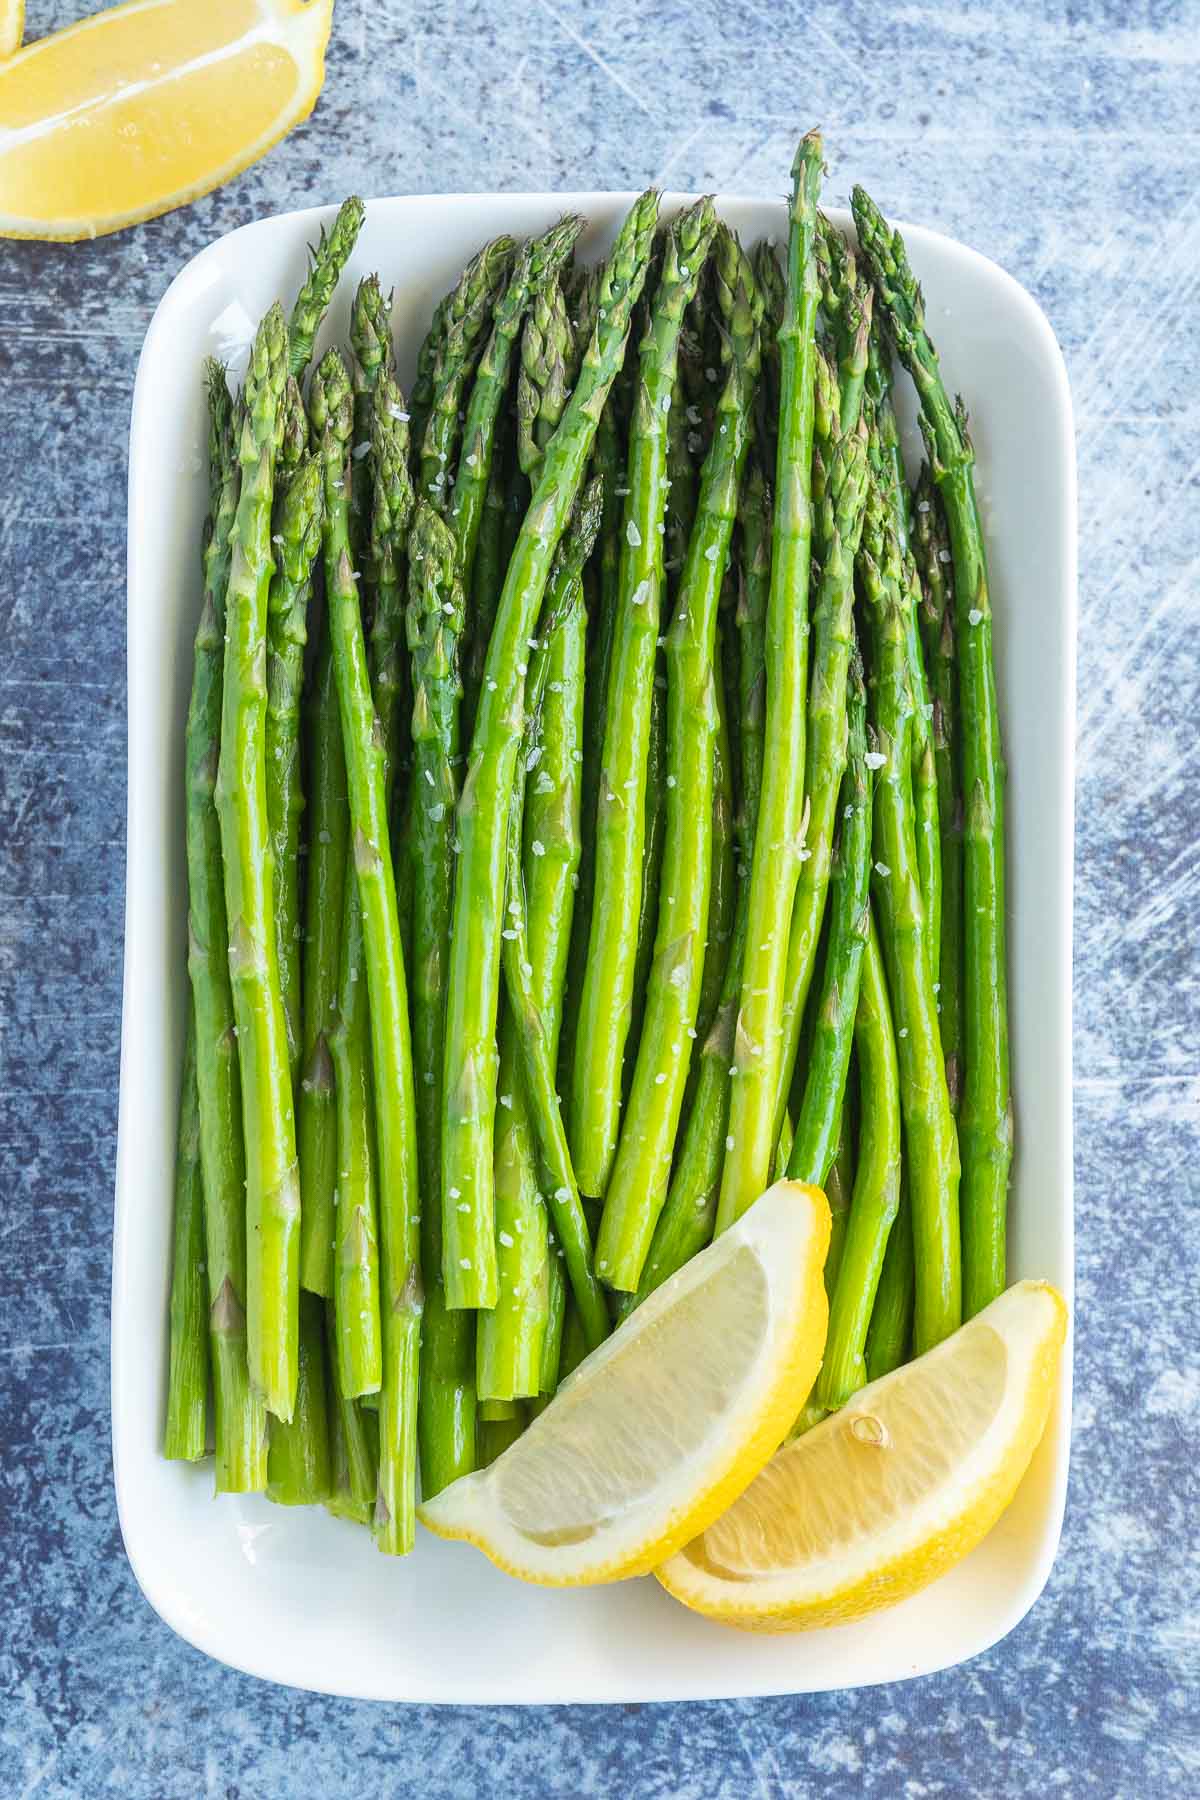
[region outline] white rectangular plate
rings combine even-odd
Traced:
[[[169,1239],[178,1075],[186,1000],[182,779],[183,727],[200,590],[199,545],[207,495],[201,357],[223,355],[277,295],[290,304],[326,211],[303,211],[249,225],[206,249],[176,279],[153,318],[139,368],[131,429],[129,536],[129,753],[127,923],[113,1286],[112,1397],[116,1488],[127,1553],[148,1600],[181,1636],[218,1659],[275,1681],[357,1697],[479,1703],[666,1700],[785,1693],[888,1681],[949,1666],[990,1646],[1020,1619],[1043,1587],[1058,1541],[1067,1476],[1070,1356],[1053,1420],[1015,1503],[981,1548],[926,1593],[864,1622],[808,1635],[756,1639],[690,1616],[649,1579],[589,1591],[554,1592],[519,1586],[470,1549],[421,1535],[415,1555],[400,1563],[378,1556],[364,1531],[319,1512],[287,1512],[258,1497],[213,1499],[211,1468],[166,1464],[159,1454],[165,1387]],[[1076,514],[1071,410],[1063,361],[1047,321],[1022,287],[977,254],[932,232],[910,227],[906,237],[948,377],[971,405],[990,550],[1000,689],[1008,753],[1013,1064],[1018,1113],[1010,1240],[1011,1277],[1045,1277],[1072,1293],[1070,1033],[1073,707]],[[372,268],[394,285],[401,375],[407,381],[432,307],[477,245],[496,233],[532,234],[569,209],[592,221],[581,251],[602,254],[631,196],[587,193],[400,198],[373,202],[323,342],[344,339],[355,281]],[[719,210],[748,243],[787,228],[780,204],[722,197]],[[906,395],[908,449],[920,452]]]

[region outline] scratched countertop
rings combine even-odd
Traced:
[[[1195,1332],[1200,1034],[1196,968],[1200,822],[1199,206],[1194,112],[1200,20],[1197,0],[1034,6],[1008,0],[880,6],[873,1],[591,0],[585,5],[338,0],[326,87],[313,118],[247,174],[189,209],[89,247],[0,244],[0,1238],[0,1797],[171,1800],[381,1795],[860,1796],[1190,1796],[1200,1792],[1200,1581],[1196,1553],[1200,1357]],[[861,178],[889,211],[956,235],[1008,268],[1040,300],[1064,347],[1076,403],[1081,501],[1076,962],[1077,1393],[1071,1483],[1062,1548],[1043,1598],[1007,1641],[961,1669],[908,1685],[795,1699],[602,1709],[386,1708],[297,1694],[229,1672],[178,1641],[142,1600],[123,1553],[112,1489],[108,1392],[109,1277],[121,997],[125,779],[125,442],[136,359],[154,307],[181,264],[220,233],[264,213],[359,192],[643,186],[782,194],[797,132],[813,122],[826,129],[831,204]],[[33,5],[35,31],[85,10],[80,0]]]

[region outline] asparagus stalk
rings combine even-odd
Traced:
[[[646,779],[663,580],[663,528],[668,475],[667,422],[675,382],[679,332],[684,310],[695,291],[716,225],[712,203],[707,198],[685,212],[670,229],[648,329],[642,344],[635,416],[630,431],[619,588],[607,696],[597,820],[594,889],[589,944],[579,1004],[570,1103],[572,1153],[583,1192],[603,1197],[616,1153],[621,1104],[622,1072],[634,995],[638,927],[643,895],[646,824]]]
[[[984,543],[973,479],[974,454],[961,407],[952,409],[924,322],[923,305],[899,233],[889,233],[877,209],[860,188],[853,195],[856,224],[898,352],[917,388],[930,465],[945,508],[954,572],[965,833],[963,860],[965,1074],[960,1120],[964,1170],[963,1243],[966,1313],[971,1317],[1004,1289],[1007,1192],[1013,1141],[1007,1005],[1004,810],[1005,776],[992,646],[992,621]]]
[[[266,1484],[267,1431],[265,1409],[250,1383],[247,1359],[245,1157],[221,853],[220,826],[214,802],[220,738],[227,586],[231,559],[230,538],[241,477],[234,442],[234,414],[223,371],[211,360],[206,366],[210,429],[212,524],[204,559],[204,600],[194,648],[193,677],[185,739],[186,849],[189,895],[188,962],[196,1029],[196,1060],[215,1426],[215,1480],[217,1492],[260,1491]]]
[[[444,332],[434,361],[430,408],[415,443],[419,450],[420,466],[419,493],[440,511],[446,511],[454,488],[451,465],[457,453],[462,427],[461,409],[483,346],[483,338],[499,289],[509,273],[514,245],[512,239],[503,235],[483,247],[469,263],[451,297],[445,315]]]
[[[271,308],[256,334],[246,381],[240,442],[241,488],[231,536],[220,747],[215,796],[221,838],[231,978],[241,1084],[246,1160],[247,1317],[250,1378],[275,1416],[286,1421],[291,1417],[296,1384],[300,1199],[287,1035],[276,946],[270,834],[266,800],[266,639],[268,595],[273,567],[271,551],[272,496],[279,410],[286,373],[287,336],[282,309]]]
[[[195,1013],[190,1006],[181,1088],[175,1174],[168,1383],[163,1455],[170,1460],[198,1461],[206,1454],[207,1398],[209,1371],[209,1304],[205,1254],[204,1200],[200,1153],[200,1126],[196,1068]]]
[[[552,1057],[557,1054],[563,986],[580,854],[580,753],[587,618],[583,605],[574,605],[546,644],[547,676],[532,770],[517,773],[525,782],[523,868],[532,985]],[[555,1390],[566,1290],[556,1241],[547,1237],[545,1209],[538,1193],[536,1153],[517,1056],[514,1020],[508,1017],[501,1031],[501,1111],[497,1124],[496,1203],[500,1297],[496,1309],[481,1317],[479,1329],[479,1392],[503,1386],[533,1394]],[[517,1186],[518,1205],[507,1204],[508,1190]],[[532,1349],[541,1342],[537,1365],[532,1364]],[[493,1367],[507,1355],[505,1368]]]
[[[288,325],[288,372],[301,383],[312,357],[315,339],[359,234],[365,215],[365,204],[355,195],[343,201],[328,236],[322,225],[317,245],[310,248],[310,270],[294,305]]]
[[[899,1085],[896,1045],[879,940],[872,922],[862,969],[862,979],[854,1028],[862,1099],[857,1172],[841,1256],[831,1299],[829,1333],[814,1399],[829,1412],[843,1405],[867,1380],[865,1348],[884,1262],[899,1203],[901,1152]]]
[[[522,245],[493,315],[491,333],[475,374],[463,430],[464,452],[457,468],[449,514],[458,542],[461,580],[466,591],[472,592],[475,559],[494,458],[497,432],[508,388],[513,352],[531,301],[555,277],[570,253],[583,223],[578,216],[566,216],[542,236]],[[486,649],[486,634],[481,644],[480,669]]]
[[[854,564],[862,529],[868,468],[866,430],[858,413],[842,425],[836,372],[817,357],[818,388],[826,387],[824,403],[817,408],[828,428],[815,453],[821,487],[814,527],[823,563],[813,616],[812,682],[808,701],[807,756],[804,785],[805,853],[796,887],[788,944],[775,1117],[776,1137],[795,1067],[801,1024],[815,965],[827,897],[835,815],[847,753],[847,677],[853,640]],[[860,397],[867,356],[867,318],[862,317],[848,365]]]
[[[667,640],[669,722],[665,841],[657,931],[636,1068],[597,1243],[597,1270],[612,1287],[635,1292],[667,1190],[699,1003],[710,902],[713,829],[713,761],[717,716],[714,665],[717,614],[737,509],[738,490],[751,432],[751,413],[758,370],[759,305],[750,265],[730,232],[717,235],[715,259],[717,288],[729,342],[729,375],[717,409],[717,424],[702,473],[698,509]]]
[[[934,995],[924,940],[925,922],[917,869],[910,749],[912,707],[899,547],[878,485],[872,482],[859,568],[872,639],[874,754],[883,758],[876,775],[873,888],[897,1032],[901,1106],[908,1154],[916,1280],[914,1347],[917,1355],[937,1344],[960,1325],[962,1309],[959,1228],[959,1151],[945,1080]]]
[[[877,477],[887,500],[902,559],[905,630],[914,703],[912,742],[914,801],[916,811],[918,872],[927,924],[926,945],[933,980],[938,981],[942,901],[941,892],[940,830],[928,684],[919,631],[920,586],[910,547],[911,503],[899,432],[892,400],[893,373],[885,345],[875,340],[870,360],[869,382],[872,415],[871,454]]]
[[[290,1506],[320,1504],[328,1499],[331,1489],[331,1473],[324,1348],[324,1304],[317,1296],[305,1293],[299,1297],[298,1343],[298,1375],[294,1413],[290,1423],[271,1420],[268,1462],[267,1497],[275,1503]]]
[[[511,557],[491,636],[458,822],[459,848],[447,996],[442,1149],[443,1192],[458,1189],[454,1213],[448,1213],[444,1265],[448,1303],[454,1306],[491,1306],[496,1298],[492,1153],[496,1070],[495,1036],[509,815],[524,717],[524,688],[528,641],[536,626],[555,551],[583,478],[600,413],[622,358],[630,317],[644,278],[657,212],[657,195],[648,192],[635,205],[617,238],[604,278],[596,330],[561,425],[546,450],[539,480]]]
[[[328,620],[322,626],[308,706],[309,840],[307,863],[303,971],[303,1073],[297,1097],[297,1127],[301,1197],[301,1283],[305,1289],[328,1298],[333,1292],[334,1196],[337,1184],[337,1137],[336,1098],[329,1037],[336,1009],[347,854],[347,809],[346,776]]]
[[[869,921],[868,898],[872,835],[871,776],[866,760],[866,698],[861,666],[855,651],[850,668],[847,699],[849,759],[840,790],[841,832],[833,860],[828,941],[804,1088],[787,1169],[789,1178],[823,1187],[837,1152]]]
[[[902,1166],[897,1214],[889,1236],[865,1347],[865,1359],[868,1380],[874,1381],[900,1366],[910,1354],[914,1301],[914,1248],[907,1180]]]
[[[351,879],[344,887],[337,1008],[328,1038],[335,1079],[337,1130],[337,1175],[334,1256],[334,1293],[339,1392],[349,1399],[378,1392],[382,1378],[382,1348],[374,1091],[370,1057],[368,1003],[362,916],[356,883]]]
[[[503,545],[505,527],[509,456],[516,455],[504,411],[497,421],[487,483],[475,539],[467,620],[468,629],[462,660],[463,698],[460,706],[462,741],[470,742],[496,606],[504,578]],[[466,456],[460,464],[460,473],[466,462]]]
[[[733,1049],[749,918],[749,866],[752,858],[763,762],[764,639],[770,564],[769,533],[764,516],[765,490],[752,453],[748,458],[739,509],[741,552],[737,630],[742,793],[737,822],[741,865],[729,949],[717,1010],[700,1047],[697,1079],[665,1206],[658,1221],[635,1296],[623,1295],[618,1309],[621,1318],[708,1243],[713,1236],[727,1132]]]
[[[589,1348],[594,1348],[610,1331],[608,1312],[593,1269],[590,1235],[571,1161],[554,1081],[553,1044],[535,984],[522,865],[524,782],[518,782],[510,817],[510,840],[506,852],[507,880],[506,923],[502,934],[505,988],[518,1045],[528,1107],[546,1176],[554,1225]],[[581,574],[595,539],[601,511],[599,482],[594,482],[583,492],[577,512],[560,546],[550,584],[549,618],[530,670],[525,758],[526,769],[533,757],[554,639],[581,603]]]
[[[619,590],[624,479],[625,475],[625,446],[615,391],[605,405],[597,428],[592,467],[602,486],[602,517],[594,562],[597,596],[593,609],[596,615],[586,672],[582,753],[581,852],[566,981],[566,998],[559,1056],[560,1086],[569,1093],[579,1005],[587,959],[594,895],[597,816],[608,683]]]
[[[352,417],[349,377],[339,353],[331,350],[318,368],[310,401],[314,427],[320,431],[325,482],[325,583],[346,765],[354,878],[361,907],[377,1118],[383,1367],[380,1407],[379,1489],[375,1517],[375,1541],[387,1552],[400,1555],[412,1548],[415,1530],[417,1372],[422,1295],[419,1253],[419,1195],[412,1065],[407,998],[387,817],[385,754],[373,707],[357,589],[349,549],[349,470]]]
[[[926,464],[921,475],[914,512],[914,546],[922,584],[921,627],[932,692],[932,738],[937,790],[942,894],[938,981],[939,1024],[951,1109],[958,1115],[962,1086],[963,906],[963,812],[958,763],[959,731],[953,584],[950,549],[941,502]]]
[[[819,294],[815,255],[817,203],[822,163],[821,137],[813,131],[801,141],[794,164],[785,317],[779,334],[781,387],[772,562],[766,631],[766,699],[764,769],[750,881],[749,916],[733,1062],[728,1131],[734,1153],[725,1159],[717,1221],[718,1231],[735,1222],[767,1184],[775,1142],[789,928],[802,850],[808,660],[811,523],[810,496],[816,313]]]
[[[305,803],[301,778],[300,721],[308,611],[314,563],[321,543],[322,485],[319,461],[304,454],[292,473],[287,489],[275,501],[273,527],[275,566],[268,597],[267,630],[267,699],[265,733],[266,800],[271,853],[276,955],[278,962],[293,1090],[299,1080],[303,1049],[299,856],[300,825]],[[295,382],[290,380],[288,406],[305,440],[307,427]]]
[[[411,530],[406,625],[413,684],[413,766],[410,850],[413,898],[413,983],[412,1012],[419,1163],[422,1188],[422,1256],[426,1285],[420,1428],[423,1491],[430,1494],[475,1465],[474,1331],[470,1317],[448,1311],[440,1269],[444,1199],[439,1186],[444,1003],[454,869],[453,843],[459,745],[458,647],[463,624],[463,599],[453,533],[430,504],[418,501]]]

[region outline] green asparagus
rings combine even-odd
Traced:
[[[284,1422],[291,1418],[297,1375],[300,1204],[295,1129],[286,1026],[276,948],[270,834],[266,800],[266,648],[268,595],[273,567],[271,551],[272,501],[278,415],[286,375],[287,333],[281,307],[270,309],[256,334],[246,381],[240,441],[241,489],[230,539],[232,550],[227,595],[221,734],[215,801],[220,822],[230,967],[240,1071],[246,1156],[247,1323],[249,1375],[271,1411]]]
[[[310,271],[294,305],[288,325],[288,370],[300,382],[312,358],[315,340],[341,276],[355,245],[365,216],[365,206],[361,199],[352,195],[342,203],[330,232],[321,227],[317,245],[310,248]]]
[[[879,941],[872,923],[862,970],[862,980],[854,1028],[862,1100],[857,1171],[840,1262],[831,1299],[829,1331],[815,1398],[826,1411],[840,1407],[867,1380],[865,1348],[888,1244],[899,1204],[901,1140],[897,1051]]]
[[[822,922],[825,915],[835,814],[847,753],[847,676],[853,638],[854,568],[862,527],[867,481],[867,433],[858,413],[843,423],[847,409],[839,401],[837,372],[817,357],[817,387],[827,386],[825,404],[818,409],[829,427],[815,454],[822,491],[815,510],[814,533],[821,554],[821,574],[813,612],[812,676],[808,701],[807,754],[804,785],[805,851],[796,887],[787,952],[780,1055],[774,1120],[776,1137],[796,1063],[802,1019],[814,970]],[[862,318],[847,366],[861,396],[867,349],[867,321]]]
[[[297,1128],[301,1197],[301,1283],[305,1289],[329,1298],[333,1293],[334,1196],[337,1184],[337,1128],[334,1075],[328,1037],[336,1008],[348,842],[346,776],[328,619],[322,625],[307,711],[309,848],[307,857],[303,973],[303,1072],[297,1099]]]
[[[914,547],[922,583],[921,626],[932,695],[932,739],[938,797],[942,898],[938,978],[939,1024],[951,1109],[959,1112],[962,1082],[963,908],[963,812],[959,773],[958,686],[951,556],[941,502],[927,466],[922,471],[914,511]]]
[[[656,941],[635,1072],[605,1203],[597,1251],[597,1270],[613,1288],[635,1292],[666,1195],[699,1004],[710,901],[713,828],[713,761],[717,716],[714,665],[717,613],[737,510],[738,489],[749,442],[759,358],[758,332],[760,308],[750,266],[732,234],[722,229],[715,245],[716,282],[729,345],[729,375],[718,406],[712,444],[702,470],[698,508],[667,639],[668,705],[666,827]]]
[[[973,481],[974,454],[962,409],[951,408],[934,349],[925,330],[923,304],[899,233],[891,233],[861,187],[853,195],[856,225],[899,354],[917,388],[931,469],[945,507],[954,571],[965,836],[963,857],[964,951],[964,1086],[959,1122],[964,1163],[963,1239],[965,1311],[971,1317],[1005,1288],[1007,1193],[1013,1142],[1007,1002],[1004,804],[1005,776],[992,646],[992,620],[983,535]]]
[[[959,1150],[946,1086],[933,989],[924,941],[925,922],[917,868],[910,746],[913,707],[905,626],[901,553],[883,492],[871,481],[859,568],[872,642],[874,755],[883,759],[876,772],[873,891],[897,1033],[901,1104],[908,1161],[916,1278],[914,1346],[917,1355],[941,1341],[960,1325],[962,1312],[959,1230]]]
[[[670,229],[648,329],[641,346],[636,408],[630,432],[618,599],[608,685],[597,818],[595,870],[589,945],[579,1002],[570,1102],[572,1156],[582,1191],[603,1198],[616,1153],[622,1091],[622,1071],[634,995],[637,935],[643,892],[643,860],[646,829],[646,777],[663,582],[663,527],[668,473],[667,422],[675,380],[679,330],[685,307],[695,291],[716,224],[711,201],[703,200],[683,214]]]
[[[462,407],[484,344],[484,337],[497,295],[510,270],[514,240],[504,235],[483,246],[464,271],[447,308],[444,333],[434,362],[430,408],[418,438],[413,439],[420,458],[419,494],[440,511],[447,511],[453,489],[452,465],[457,454],[462,430]]]
[[[309,409],[320,433],[325,480],[325,583],[347,774],[353,871],[361,907],[376,1105],[383,1354],[380,1418],[379,1490],[375,1519],[376,1542],[388,1553],[403,1554],[412,1548],[415,1528],[416,1409],[422,1292],[419,1253],[420,1190],[417,1178],[415,1112],[407,995],[387,818],[385,752],[375,719],[359,603],[349,544],[349,471],[352,431],[351,391],[345,363],[331,350],[317,370]]]
[[[819,133],[803,138],[794,163],[785,314],[780,333],[780,396],[773,549],[766,630],[766,692],[763,779],[750,875],[749,917],[734,1049],[727,1137],[732,1141],[723,1168],[717,1227],[721,1231],[735,1222],[767,1184],[775,1145],[789,925],[802,854],[809,622],[808,617],[812,524],[810,499],[816,314],[819,295],[815,251],[822,148]]]
[[[850,662],[845,709],[848,716],[848,761],[840,791],[840,831],[833,857],[828,938],[803,1092],[787,1169],[789,1178],[823,1187],[839,1148],[840,1128],[869,922],[868,899],[872,831],[871,774],[866,761],[866,699],[861,666],[855,651]]]
[[[599,415],[622,358],[631,314],[645,274],[659,202],[653,191],[636,202],[618,236],[604,279],[596,330],[563,420],[545,453],[538,484],[511,557],[492,632],[458,819],[459,844],[447,1000],[442,1149],[443,1193],[458,1189],[454,1213],[448,1213],[444,1263],[448,1303],[455,1306],[493,1306],[496,1298],[492,1148],[496,1085],[495,1035],[509,814],[524,717],[524,672],[555,550],[583,479]]]
[[[267,700],[265,734],[266,803],[271,852],[276,954],[279,968],[293,1090],[299,1081],[303,1048],[299,855],[301,820],[305,804],[301,778],[300,729],[307,622],[313,568],[321,543],[322,483],[318,460],[305,454],[293,471],[286,491],[275,500],[273,527],[275,567],[269,590],[267,624]],[[307,433],[302,407],[297,417]]]

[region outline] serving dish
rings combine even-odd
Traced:
[[[859,1624],[793,1637],[754,1638],[714,1625],[681,1609],[650,1579],[587,1591],[547,1592],[515,1584],[474,1552],[421,1535],[416,1554],[400,1563],[379,1557],[362,1529],[317,1512],[288,1512],[257,1496],[212,1498],[210,1467],[165,1463],[159,1453],[165,1387],[168,1254],[179,1062],[185,1018],[185,891],[181,815],[183,727],[199,593],[199,541],[207,494],[200,361],[208,352],[236,362],[261,311],[303,280],[307,247],[334,209],[311,209],[249,224],[202,251],[174,281],[151,322],[138,373],[131,425],[128,576],[129,752],[126,949],[113,1278],[112,1392],[114,1460],[120,1521],[132,1567],[150,1603],[186,1641],[238,1668],[284,1683],[358,1697],[475,1703],[669,1700],[799,1692],[892,1680],[949,1666],[983,1650],[1011,1629],[1042,1591],[1057,1544],[1066,1489],[1071,1373],[1069,1344],[1052,1422],[1013,1505],[979,1550],[925,1593]],[[1048,323],[1028,293],[993,263],[935,232],[904,227],[945,369],[970,402],[989,539],[998,675],[1009,765],[1011,1019],[1019,1136],[1010,1212],[1010,1277],[1046,1277],[1072,1296],[1070,1009],[1075,567],[1073,424],[1064,364]],[[355,281],[373,268],[394,286],[400,378],[407,382],[432,308],[479,243],[503,230],[525,236],[570,209],[590,219],[580,254],[602,255],[632,195],[583,193],[399,198],[374,201],[320,345],[344,338]],[[749,243],[787,228],[779,203],[722,195],[718,209]],[[921,454],[906,382],[898,385],[908,452]]]

